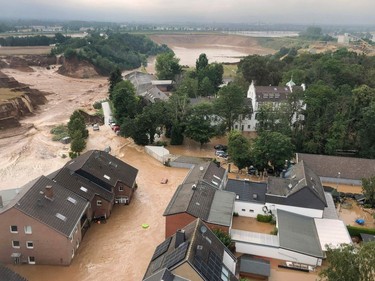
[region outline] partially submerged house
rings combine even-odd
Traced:
[[[369,159],[349,157],[334,156],[310,154],[300,153],[296,153],[296,161],[299,162],[304,161],[320,178],[322,182],[336,186],[336,185],[341,184],[360,186],[362,185],[362,178],[367,178],[375,176],[375,159]]]
[[[236,258],[215,235],[202,220],[197,219],[183,228],[176,231],[173,235],[169,237],[156,248],[143,279],[148,281],[165,280],[180,280],[213,281],[219,280],[226,281],[239,281],[236,277]],[[168,269],[170,279],[159,279],[160,274],[164,274]]]
[[[197,218],[201,219],[212,229],[220,229],[228,233],[231,227],[235,195],[234,193],[220,190],[226,184],[227,178],[227,172],[222,168],[217,166],[212,162],[208,162],[196,165],[192,168],[182,184],[177,189],[169,203],[163,215],[166,217],[166,225],[165,236],[169,237],[179,229],[192,222]]]
[[[255,217],[259,214],[270,214],[277,215],[276,210],[284,210],[319,218],[323,217],[323,212],[328,206],[326,195],[319,178],[303,161],[293,166],[281,177],[268,177],[267,183],[258,183],[247,181],[233,180],[229,180],[225,190],[236,193],[236,198],[234,211],[242,216]]]
[[[0,252],[0,262],[7,263],[51,264],[54,265],[69,265],[75,254],[80,244],[83,235],[89,223],[89,202],[71,191],[61,186],[55,182],[43,176],[29,183],[17,192],[15,192],[13,198],[8,197],[7,200],[0,209],[0,227],[1,231],[0,240],[0,244],[2,248]]]
[[[130,165],[105,152],[97,150],[91,150],[68,162],[64,167],[74,173],[92,182],[110,192],[113,192],[115,198],[115,203],[123,203],[128,204],[131,200],[134,191],[136,187],[136,177],[138,173],[138,170]]]

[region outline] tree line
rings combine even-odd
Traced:
[[[55,36],[46,36],[42,35],[30,36],[22,36],[24,37],[16,36],[11,36],[3,38],[0,38],[0,45],[3,46],[15,47],[16,46],[48,46],[52,44],[57,44],[65,42],[68,38],[69,37],[66,37],[60,33],[56,33]]]

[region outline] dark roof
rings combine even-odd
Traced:
[[[153,275],[161,269],[168,268],[171,272],[187,261],[197,272],[201,276],[203,280],[212,281],[221,281],[221,271],[223,267],[226,267],[223,262],[224,252],[232,258],[235,263],[236,259],[215,235],[202,221],[198,219],[186,226],[183,230],[184,234],[181,233],[175,234],[167,239],[157,247],[147,269],[143,280],[149,281],[148,277]],[[230,281],[238,281],[238,280],[228,268]],[[185,238],[181,239],[176,238],[178,234]],[[176,239],[182,243],[176,246]],[[182,272],[181,274],[183,278],[184,277]]]
[[[281,198],[290,198],[298,193],[301,194],[305,194],[309,198],[298,198],[299,201],[303,200],[308,201],[315,200],[319,201],[316,206],[328,207],[324,193],[324,189],[321,182],[319,177],[308,167],[307,167],[303,161],[302,161],[292,166],[285,174],[284,178],[274,177],[269,177],[267,184],[267,196],[275,196]],[[305,193],[299,192],[305,189],[309,190],[311,192]],[[314,204],[310,206],[314,207]],[[310,195],[313,194],[313,197]]]
[[[0,281],[26,281],[28,280],[17,273],[6,267],[4,265],[0,264]]]
[[[270,262],[267,260],[255,257],[245,254],[240,257],[240,273],[246,273],[253,274],[266,277],[269,277],[271,269]]]
[[[288,86],[255,86],[256,100],[261,103],[262,102],[278,102],[287,100],[289,94],[293,93],[292,92]],[[293,86],[293,91],[299,90],[303,90],[304,89],[300,86]]]
[[[183,278],[172,273],[169,269],[165,268],[164,268],[159,271],[145,279],[143,280],[146,281],[188,281],[188,279]]]
[[[70,236],[80,219],[82,215],[87,208],[89,203],[83,198],[46,177],[42,176],[30,187],[24,187],[29,189],[24,194],[14,205],[15,208],[29,216],[47,225],[58,232],[68,237]],[[45,190],[46,186],[51,186],[53,191],[53,201],[45,197]]]
[[[221,167],[218,167],[215,163],[211,161],[207,161],[196,165],[192,167],[187,176],[184,180],[182,184],[196,184],[199,182],[204,182],[209,185],[215,188],[219,187],[223,181],[226,181],[225,175],[226,173],[225,169]]]
[[[314,257],[323,258],[323,253],[321,247],[319,237],[316,228],[314,218],[301,215],[285,211],[278,209],[277,212],[278,228],[278,232],[280,247],[284,249],[293,251]]]
[[[265,196],[267,188],[267,184],[265,183],[252,182],[247,180],[239,180],[229,179],[226,185],[225,190],[236,193],[236,201],[256,202],[264,204],[266,196]]]
[[[203,182],[200,182],[196,184],[183,184],[178,187],[167,207],[163,215],[166,216],[182,213],[187,213],[197,218],[204,220],[204,221],[226,226],[230,226],[231,225],[235,194],[230,192],[219,190]]]
[[[132,187],[135,182],[138,170],[130,165],[103,151],[95,150],[91,150],[72,160],[68,162],[65,166],[68,169],[86,177],[95,177],[95,182],[103,187],[107,185],[114,187],[118,181],[123,183],[130,187]]]
[[[53,180],[80,196],[90,201],[97,195],[101,197],[110,203],[114,198],[114,194],[111,192],[90,181],[89,180],[66,168],[62,168],[52,179]]]
[[[370,234],[360,233],[361,238],[363,242],[371,242],[375,241],[375,235]]]
[[[375,176],[375,159],[368,159],[347,157],[333,156],[321,155],[298,153],[296,156],[298,162],[303,161],[320,177],[333,178],[338,178],[339,172],[341,180],[342,179],[360,180],[363,178],[367,178]]]

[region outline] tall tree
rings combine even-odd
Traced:
[[[111,98],[114,108],[115,118],[121,123],[123,118],[129,117],[130,118],[134,118],[141,110],[141,99],[137,96],[136,96],[134,87],[130,81],[129,80],[118,82],[112,93]]]
[[[226,125],[226,130],[232,130],[235,122],[239,120],[240,116],[244,117],[246,116],[250,116],[251,112],[251,108],[247,104],[245,99],[245,93],[242,88],[232,83],[224,87],[219,91],[217,100],[215,98],[214,105],[215,113],[223,119]]]
[[[246,138],[242,135],[240,131],[234,130],[229,133],[228,144],[228,153],[230,156],[230,158],[237,167],[238,167],[239,171],[246,167],[249,167],[252,163],[251,164],[250,149],[250,144],[247,138]]]
[[[205,53],[201,53],[203,54],[200,54],[198,59],[196,61],[196,72],[198,73],[204,70],[205,70],[208,65],[208,61],[207,57]]]
[[[175,80],[176,76],[180,74],[181,72],[181,67],[179,64],[179,59],[175,56],[173,52],[167,52],[165,53],[159,54],[156,59],[156,63],[155,66],[157,74],[158,79],[165,80]]]
[[[335,281],[370,281],[375,280],[375,242],[363,243],[359,248],[352,245],[345,244],[338,248],[328,248],[326,252],[328,264],[328,266],[323,268],[320,273],[320,280]]]
[[[117,68],[115,70],[111,72],[109,78],[108,77],[109,85],[109,90],[110,96],[112,92],[117,83],[121,82],[123,80],[122,77],[121,69]]]
[[[262,170],[265,168],[272,167],[275,171],[280,171],[284,168],[285,160],[289,160],[293,157],[294,153],[294,146],[291,141],[291,138],[284,135],[278,132],[265,131],[258,135],[253,141],[251,148],[251,154],[253,161],[253,165],[259,169],[257,170]]]
[[[213,117],[213,109],[212,104],[207,103],[203,103],[195,106],[191,109],[187,117],[186,124],[185,133],[184,131],[185,136],[190,138],[200,143],[201,147],[205,144],[209,142],[211,138],[219,134],[218,127],[219,126],[213,125],[212,115]]]

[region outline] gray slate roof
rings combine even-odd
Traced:
[[[1,264],[0,265],[0,281],[27,281],[27,279],[23,277],[22,276]]]
[[[83,177],[72,171],[66,168],[63,168],[57,171],[59,172],[51,178],[53,180],[80,196],[90,201],[97,195],[109,202],[113,201],[114,197],[113,193],[105,189]]]
[[[292,92],[288,86],[255,86],[256,96],[256,100],[261,103],[264,102],[278,102],[287,100],[288,97]],[[304,89],[300,86],[294,86],[292,91],[302,90]]]
[[[328,207],[324,193],[324,189],[319,177],[302,161],[292,166],[286,173],[284,178],[272,177],[268,177],[267,188],[267,196],[272,197],[272,196],[277,197],[279,201],[283,198],[293,198],[293,195],[303,194],[302,198],[299,196],[297,201],[293,203],[293,200],[286,200],[289,205],[302,206],[309,201],[309,207],[321,208]],[[305,189],[310,192],[301,193]],[[317,201],[315,205],[313,200]],[[282,202],[276,202],[281,204]]]
[[[97,150],[91,150],[72,160],[68,162],[65,166],[66,168],[79,174],[89,179],[99,185],[109,190],[108,186],[114,187],[119,180],[128,186],[132,187],[135,182],[138,171],[137,169],[128,164],[105,152]]]
[[[320,155],[297,153],[296,157],[298,162],[303,161],[320,177],[333,178],[338,178],[338,174],[340,171],[340,178],[343,179],[360,180],[363,178],[367,178],[375,176],[375,159],[369,159],[346,157]]]
[[[271,271],[270,261],[255,257],[245,254],[240,257],[240,273],[246,273],[253,274],[266,277],[270,277]]]
[[[67,237],[69,237],[85,211],[88,207],[89,203],[83,198],[77,195],[76,194],[44,176],[41,176],[30,186],[23,187],[26,189],[24,194],[17,201],[13,206],[20,211],[33,218],[41,222]],[[53,194],[53,200],[46,198],[44,194],[45,188],[47,186],[52,186]],[[64,220],[55,215],[59,213],[63,216]],[[69,197],[73,199],[74,203],[68,200]]]
[[[308,217],[278,209],[277,211],[278,229],[279,242],[280,248],[293,251],[307,255],[319,258],[323,258],[324,256],[321,247],[318,235],[315,224],[314,218]]]
[[[238,196],[238,200],[236,196],[236,201],[241,201],[257,203],[264,204],[266,196],[265,196],[267,188],[267,184],[266,183],[262,183],[254,182],[243,180],[239,180],[229,179],[226,185],[225,190],[235,193]]]
[[[215,235],[201,220],[198,219],[183,228],[185,240],[179,247],[176,247],[176,234],[168,238],[157,247],[148,267],[143,280],[150,281],[149,277],[152,276],[160,270],[166,268],[172,271],[174,270],[184,263],[187,262],[200,274],[203,280],[210,281],[221,281],[221,270],[224,265],[223,262],[224,251],[235,260],[237,260]],[[229,270],[229,281],[239,281]],[[157,280],[151,279],[152,281]]]

